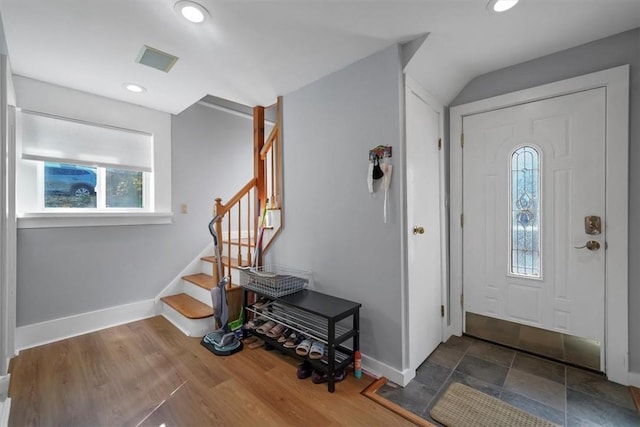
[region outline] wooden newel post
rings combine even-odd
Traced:
[[[264,145],[265,141],[264,116],[264,107],[259,106],[254,107],[253,114],[254,144],[254,176],[257,180],[257,196],[260,203],[260,209],[263,209],[266,202],[267,193],[266,192],[266,178],[264,161],[260,157],[260,153]],[[257,212],[259,216],[262,212]]]
[[[221,258],[222,256],[223,245],[222,238],[222,222],[224,215],[224,206],[221,198],[216,198],[213,213],[214,218],[215,216],[220,215],[218,219],[215,224],[215,231],[218,237],[218,243],[219,254]],[[217,285],[222,279],[218,274],[217,264],[218,260],[216,260],[216,263],[213,267],[213,273],[214,281]],[[222,264],[222,272],[223,278],[225,274],[224,269],[224,264]],[[222,263],[222,257],[219,261]]]

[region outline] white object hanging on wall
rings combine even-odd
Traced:
[[[388,163],[382,163],[382,170],[384,174],[383,181],[384,196],[383,209],[383,213],[384,223],[388,223],[389,210],[388,205],[388,194],[391,180],[392,172],[392,165]]]

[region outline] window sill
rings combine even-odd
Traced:
[[[150,212],[94,212],[64,213],[56,212],[54,213],[27,213],[18,215],[17,222],[17,228],[43,228],[76,227],[116,226],[137,225],[149,225],[172,224],[173,212],[162,212],[158,213]]]

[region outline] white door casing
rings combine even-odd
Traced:
[[[605,233],[590,235],[585,233],[584,218],[589,215],[599,215],[605,225],[605,88],[595,89],[532,102],[464,117],[463,180],[464,227],[463,232],[463,272],[464,310],[470,312],[598,341],[604,343],[604,303]],[[512,154],[524,146],[531,147],[528,157],[537,157],[538,172],[515,172],[538,188],[513,195],[512,162]],[[512,231],[520,234],[521,240],[534,241],[535,252],[541,256],[521,256],[527,274],[512,271],[510,246]],[[602,245],[598,250],[578,249],[588,240],[596,241]],[[511,217],[520,215],[526,226]],[[517,203],[519,197],[522,203],[512,211],[512,203]],[[530,271],[536,257],[535,274]]]
[[[15,94],[13,88],[9,58],[5,55],[0,55],[0,160],[0,204],[1,208],[0,225],[0,353],[0,376],[7,373],[10,359],[15,353],[16,297],[16,245],[15,180],[15,107]]]
[[[408,292],[409,370],[415,370],[442,341],[442,318],[441,313],[443,278],[442,224],[444,216],[442,210],[442,152],[439,147],[441,132],[442,111],[437,102],[416,83],[407,77],[405,89],[407,182],[407,248]],[[414,227],[421,227],[425,232],[414,231]]]
[[[451,196],[450,213],[452,226],[450,231],[451,255],[451,303],[452,333],[458,335],[462,333],[463,318],[462,313],[462,228],[458,225],[463,211],[462,196],[462,149],[459,138],[462,133],[463,118],[470,115],[596,88],[606,88],[606,184],[605,195],[607,251],[605,274],[605,339],[606,371],[610,380],[626,385],[629,381],[628,361],[628,177],[629,65],[619,67],[515,92],[451,108]]]

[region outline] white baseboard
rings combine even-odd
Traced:
[[[4,427],[8,426],[11,400],[8,396],[9,385],[10,381],[10,374],[0,376],[0,427]]]
[[[7,427],[10,413],[11,402],[11,398],[7,398],[4,400],[0,400],[0,427]]]
[[[638,372],[629,372],[628,378],[629,380],[629,385],[631,385],[640,388],[640,373]]]
[[[378,361],[369,357],[362,353],[362,366],[365,371],[371,375],[378,378],[383,376],[392,382],[404,387],[415,377],[415,370],[406,369],[405,371],[400,371],[384,363]]]
[[[10,374],[6,374],[8,375],[4,375],[0,376],[0,401],[3,400],[8,397],[9,386],[10,382]]]
[[[45,344],[115,326],[155,316],[154,299],[129,304],[61,318],[30,325],[16,327],[16,347],[17,351]]]

